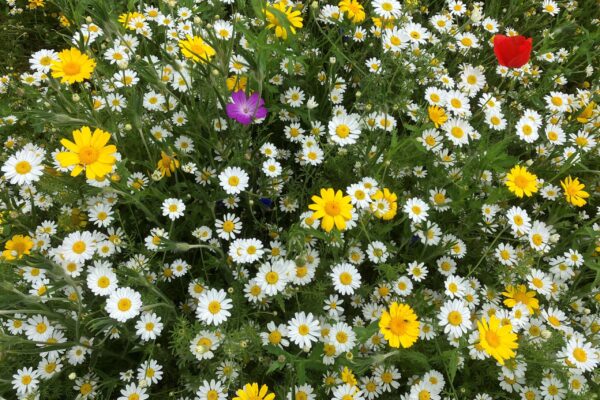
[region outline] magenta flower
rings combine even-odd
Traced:
[[[226,109],[228,117],[234,119],[240,123],[246,125],[250,124],[253,119],[261,119],[266,117],[267,113],[267,109],[263,107],[264,102],[256,92],[253,93],[247,98],[243,90],[239,90],[231,94],[232,103],[227,104]]]

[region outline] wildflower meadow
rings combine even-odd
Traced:
[[[598,399],[600,392],[600,8],[599,0],[133,0],[0,0],[0,399],[235,400],[504,400]]]

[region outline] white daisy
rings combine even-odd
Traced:
[[[209,331],[201,331],[191,340],[189,348],[192,354],[200,361],[204,359],[210,359],[214,357],[214,351],[219,347],[220,341],[215,334]]]
[[[199,297],[196,312],[197,318],[206,324],[219,325],[226,321],[231,315],[230,309],[233,307],[231,299],[227,298],[226,292],[221,289],[211,289],[209,290],[205,290]]]
[[[440,325],[444,327],[444,332],[451,335],[452,337],[457,338],[468,332],[471,328],[470,312],[465,303],[461,300],[450,300],[445,303],[440,310],[438,317]]]
[[[23,149],[8,158],[1,169],[6,179],[8,179],[11,184],[21,185],[27,185],[38,181],[42,175],[44,168],[42,164],[43,158],[43,154],[29,150]]]
[[[59,253],[68,261],[78,263],[82,263],[92,258],[96,250],[97,246],[95,239],[90,232],[86,231],[82,232],[78,231],[70,234],[62,240],[63,242],[59,249]]]
[[[329,274],[332,280],[335,290],[342,295],[353,294],[356,289],[360,287],[361,281],[361,276],[354,265],[347,263],[341,263],[334,266]]]
[[[161,322],[161,318],[152,312],[148,313],[143,313],[140,318],[136,323],[135,327],[136,329],[136,333],[141,339],[143,341],[155,340],[161,334],[163,327],[163,323]]]
[[[329,134],[333,142],[343,147],[347,145],[356,143],[357,140],[361,132],[359,120],[359,116],[356,114],[349,114],[345,115],[337,115],[332,118],[328,125]]]
[[[180,199],[172,198],[168,198],[163,201],[162,206],[162,216],[168,216],[172,221],[183,216],[186,207],[184,203]]]
[[[88,268],[87,278],[86,280],[88,288],[97,296],[107,296],[117,289],[118,284],[117,277],[108,263],[100,262],[96,262],[93,267]]]
[[[262,264],[259,269],[256,278],[257,283],[259,284],[263,292],[268,296],[272,296],[283,291],[292,275],[295,271],[296,264],[292,261],[282,260],[278,260],[272,263],[267,262]]]
[[[106,303],[105,309],[109,314],[110,317],[120,322],[124,322],[138,315],[142,306],[141,295],[136,291],[130,288],[126,287],[117,289],[111,293]]]
[[[305,314],[305,312],[297,312],[287,325],[289,333],[289,337],[292,342],[304,349],[312,347],[312,342],[317,342],[320,328],[319,321],[315,319],[312,313]]]
[[[418,198],[409,198],[402,209],[414,223],[419,223],[427,220],[429,207],[425,202]]]
[[[220,173],[218,177],[220,184],[227,194],[233,195],[238,194],[247,189],[249,180],[248,174],[242,169],[238,167],[228,167]]]

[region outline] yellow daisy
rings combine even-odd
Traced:
[[[157,169],[161,172],[161,176],[165,176],[170,177],[172,172],[179,168],[180,162],[173,156],[168,156],[165,152],[161,151],[161,158],[157,164]]]
[[[355,24],[359,23],[365,20],[366,15],[363,6],[356,0],[341,0],[338,5],[341,12],[347,13],[348,18]]]
[[[311,217],[313,219],[321,219],[321,226],[326,232],[330,232],[335,224],[337,229],[342,230],[346,229],[346,221],[351,220],[351,212],[353,208],[351,204],[351,200],[350,196],[343,196],[341,189],[334,193],[334,189],[330,188],[320,190],[321,197],[317,196],[312,196],[313,204],[309,205],[309,209],[313,210],[314,212]]]
[[[436,106],[429,106],[428,109],[428,114],[430,119],[434,124],[436,128],[443,124],[448,120],[448,116],[446,114],[444,109],[440,107]]]
[[[186,58],[191,59],[195,62],[200,62],[205,63],[211,60],[211,59],[216,53],[214,49],[199,36],[194,36],[186,35],[186,40],[180,40],[179,43],[182,53]]]
[[[477,322],[478,325],[480,345],[486,353],[494,358],[502,365],[504,365],[504,361],[515,356],[514,350],[518,348],[517,336],[512,330],[512,326],[509,324],[500,326],[500,320],[494,314],[489,318],[489,322],[484,318]]]
[[[51,65],[52,77],[57,78],[61,78],[61,83],[66,83],[71,84],[82,81],[91,77],[96,65],[95,61],[79,51],[77,48],[72,48],[61,51],[58,56],[60,60],[54,60]]]
[[[538,191],[538,183],[537,176],[531,173],[524,167],[518,166],[513,167],[507,175],[505,184],[512,193],[521,198],[525,195],[529,197]]]
[[[588,192],[584,191],[585,185],[580,182],[578,178],[573,179],[569,175],[565,180],[561,181],[561,185],[564,191],[565,196],[567,201],[572,204],[578,207],[582,207],[587,203],[585,199],[590,196]]]
[[[293,7],[286,7],[286,2],[280,1],[275,3],[264,10],[268,23],[267,28],[274,28],[276,36],[283,39],[287,39],[288,35],[288,29],[292,34],[296,34],[296,28],[300,28],[303,27],[303,20],[300,11],[291,9]],[[286,22],[281,20],[281,14],[285,15]],[[276,12],[269,11],[273,8]]]
[[[7,260],[21,259],[24,255],[28,255],[34,244],[31,237],[22,235],[14,235],[11,239],[7,241],[5,245],[5,249],[1,255]]]
[[[411,307],[405,304],[401,304],[393,302],[390,307],[389,311],[384,311],[379,322],[380,331],[391,347],[397,348],[401,346],[405,348],[411,347],[417,340],[419,336],[419,331],[420,323],[417,319],[417,316]]]
[[[534,310],[539,309],[539,302],[537,298],[535,298],[535,291],[527,291],[526,285],[519,285],[516,287],[510,285],[506,287],[506,291],[501,294],[508,298],[504,300],[504,304],[508,307],[513,308],[517,303],[521,303],[527,307],[530,313],[534,313]]]
[[[79,130],[74,130],[73,133],[74,142],[67,139],[62,139],[60,143],[70,151],[58,153],[56,157],[62,167],[74,166],[70,176],[77,176],[85,169],[87,179],[94,179],[101,178],[108,174],[112,169],[116,161],[114,154],[117,148],[113,145],[106,145],[111,136],[110,133],[97,129],[92,133],[89,127],[84,126]]]
[[[241,389],[237,390],[236,395],[232,400],[271,400],[275,399],[275,393],[268,393],[268,387],[265,383],[259,390],[258,383],[248,383]]]

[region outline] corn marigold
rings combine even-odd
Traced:
[[[584,191],[585,185],[579,181],[577,177],[573,179],[569,176],[562,181],[561,180],[561,185],[564,191],[565,196],[567,201],[568,202],[578,207],[583,207],[587,203],[585,199],[590,196],[588,192]]]
[[[71,176],[77,176],[85,169],[87,179],[94,179],[101,178],[110,173],[116,161],[114,154],[117,148],[113,145],[106,145],[110,139],[110,133],[97,129],[94,130],[93,134],[88,126],[84,126],[80,129],[73,131],[74,142],[67,139],[62,139],[60,143],[70,151],[57,153],[56,158],[60,163],[62,167],[66,167],[75,166],[71,172]]]
[[[66,83],[71,84],[83,81],[90,78],[96,66],[96,62],[85,54],[81,53],[77,48],[73,48],[69,49],[65,49],[58,54],[58,60],[53,60],[51,65],[52,77],[61,79],[61,83]]]

